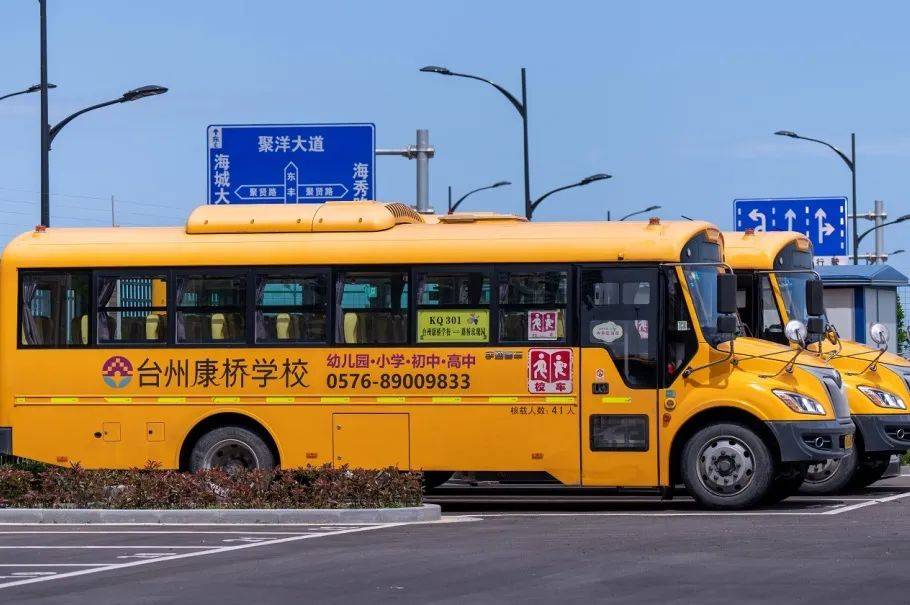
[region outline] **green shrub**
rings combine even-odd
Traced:
[[[324,467],[281,470],[227,472],[215,469],[191,473],[160,469],[158,463],[148,463],[146,467],[127,470],[86,470],[77,465],[70,467],[19,468],[13,465],[0,466],[0,507],[167,509],[220,508],[367,508],[416,506],[422,503],[422,479],[420,473],[402,472],[395,469],[374,470]]]

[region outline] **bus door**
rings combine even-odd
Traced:
[[[659,305],[658,271],[657,267],[632,267],[626,266],[583,267],[579,273],[579,322],[581,353],[580,375],[581,415],[581,450],[582,484],[610,486],[658,486],[658,445],[657,434],[659,367],[658,361],[659,341],[658,311]]]

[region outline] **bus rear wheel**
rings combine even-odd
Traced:
[[[189,467],[192,472],[208,469],[218,469],[230,472],[235,472],[241,470],[270,469],[275,466],[275,457],[265,441],[256,433],[246,428],[237,426],[224,426],[212,430],[202,435],[196,442],[190,454]]]
[[[713,509],[741,509],[759,504],[767,494],[775,474],[774,460],[768,447],[760,436],[749,427],[736,423],[720,423],[703,428],[690,437],[684,446],[681,458],[681,474],[687,490],[700,504]]]
[[[431,490],[441,486],[449,480],[453,476],[454,472],[444,471],[425,471],[423,474],[423,483],[424,491]]]

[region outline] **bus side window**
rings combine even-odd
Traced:
[[[336,290],[335,339],[338,344],[406,344],[408,339],[408,273],[404,271],[348,271],[337,273]]]
[[[677,375],[685,368],[696,352],[698,347],[697,339],[689,311],[675,269],[670,269],[666,272],[667,278],[667,333],[666,370],[667,379],[665,386],[669,386]]]
[[[20,344],[24,346],[37,346],[63,348],[85,346],[89,344],[89,315],[91,307],[90,301],[89,272],[40,272],[23,274],[20,296]]]
[[[752,336],[754,329],[754,287],[753,276],[749,273],[736,273],[737,281],[736,301],[739,317],[741,322],[740,327],[744,335]]]
[[[566,310],[568,295],[568,270],[544,270],[538,271],[516,270],[498,273],[499,303],[499,342],[504,343],[534,343],[543,342],[562,343],[566,342]]]
[[[246,274],[220,275],[192,274],[178,276],[176,280],[176,343],[181,344],[199,343],[220,344],[246,342],[245,320]]]
[[[490,319],[491,287],[489,274],[483,271],[447,270],[442,269],[417,273],[417,316],[416,343],[490,343]]]
[[[659,304],[656,287],[657,270],[650,268],[606,268],[583,270],[581,281],[581,306],[580,325],[583,346],[602,347],[608,351],[625,383],[632,388],[656,388],[658,383],[658,348],[657,317]]]
[[[325,273],[305,274],[276,273],[256,275],[255,339],[257,343],[321,343],[327,340],[327,319],[328,279]]]
[[[111,276],[103,275],[98,278],[96,294],[97,342],[101,344],[122,343],[164,344],[167,339],[167,283],[165,275],[131,275]]]

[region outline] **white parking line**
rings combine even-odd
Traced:
[[[0,589],[85,575],[182,559],[274,545],[322,537],[362,532],[406,525],[402,523],[389,523],[342,529],[336,531],[318,534],[314,533],[284,537],[262,542],[207,548],[190,552],[173,555],[114,564],[62,573],[52,576],[34,577],[0,583]],[[144,548],[155,548],[146,546]]]

